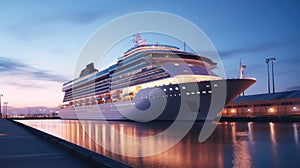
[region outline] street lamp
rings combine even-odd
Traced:
[[[276,58],[272,57],[274,58],[268,58],[266,59],[267,67],[268,82],[268,92],[270,95],[270,81],[269,66],[269,62],[271,62],[272,70],[272,81],[273,93],[275,93],[275,87],[274,72],[274,62],[276,62]]]
[[[7,118],[7,106],[8,102],[4,102],[5,115],[5,118]]]
[[[269,70],[269,66],[270,58],[268,58],[266,59],[267,67],[267,72],[268,86],[268,92],[270,95],[270,81]]]
[[[273,93],[275,93],[275,87],[274,74],[274,67],[273,63],[276,62],[276,58],[271,58],[272,68],[272,79],[273,89]]]
[[[2,113],[1,108],[2,110],[1,105],[1,97],[3,97],[3,94],[0,94],[0,115],[2,115]]]

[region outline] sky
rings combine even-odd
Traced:
[[[133,0],[129,1],[119,0],[104,1],[100,0],[76,1],[77,0],[45,1],[30,0],[26,1],[10,0],[1,0],[0,7],[0,91],[2,102],[7,102],[12,107],[28,107],[41,106],[56,107],[62,102],[63,96],[61,89],[63,83],[72,79],[77,59],[82,48],[89,38],[97,29],[113,19],[130,13],[148,11],[158,11],[171,13],[182,17],[192,22],[204,32],[213,44],[221,56],[227,78],[238,77],[240,59],[247,68],[244,73],[248,77],[255,77],[258,81],[244,93],[249,94],[267,93],[267,66],[265,59],[274,56],[278,61],[274,63],[276,91],[283,91],[300,89],[299,67],[300,57],[300,1],[283,0],[263,1],[259,0],[247,1],[234,0],[230,1],[221,1],[213,0],[209,1],[193,0],[189,1],[175,0],[157,1],[159,0],[145,1]]]

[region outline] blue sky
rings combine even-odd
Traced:
[[[63,94],[61,90],[62,83],[72,79],[75,66],[80,50],[91,35],[101,26],[113,19],[129,13],[145,11],[161,11],[176,14],[191,21],[205,32],[220,54],[228,77],[237,77],[240,58],[247,67],[246,76],[257,78],[257,83],[245,92],[248,94],[263,93],[267,91],[267,80],[265,59],[269,57],[276,57],[275,70],[276,91],[300,89],[299,67],[300,57],[300,22],[299,1],[261,1],[257,0],[251,1],[186,1],[167,0],[163,1],[140,1],[136,0],[128,1],[50,1],[19,1],[0,1],[0,8],[0,88],[0,92],[4,95],[3,100],[8,102],[12,106],[57,106],[62,100]]]

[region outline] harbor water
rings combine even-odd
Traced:
[[[166,151],[149,156],[141,157],[136,157],[128,156],[129,150],[140,151],[138,152],[150,151],[173,142],[176,136],[171,134],[163,137],[158,140],[147,139],[147,145],[139,146],[137,150],[128,148],[131,143],[115,135],[116,130],[120,133],[135,137],[145,137],[157,134],[169,127],[171,123],[167,122],[140,123],[132,122],[123,122],[111,121],[108,125],[101,121],[91,121],[87,120],[83,121],[71,120],[17,120],[20,122],[66,140],[134,167],[149,167],[153,168],[160,167],[239,167],[296,167],[300,165],[300,122],[289,122],[285,123],[275,122],[229,122],[211,123],[218,125],[212,134],[206,141],[202,142],[198,141],[199,134],[203,124],[202,122],[196,122],[190,131],[174,146]],[[118,153],[112,152],[102,145],[113,147],[113,151],[118,151]]]

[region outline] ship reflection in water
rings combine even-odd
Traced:
[[[89,121],[63,120],[20,120],[20,122],[79,145],[101,154],[135,167],[294,167],[300,164],[300,154],[299,135],[300,123],[275,123],[229,122],[225,122],[219,123],[213,134],[203,143],[198,143],[198,138],[203,122],[196,123],[191,130],[181,141],[168,151],[148,157],[126,157],[131,142],[127,142],[112,133],[112,128],[130,136],[146,136],[153,135],[164,130],[171,123],[159,122],[143,124],[131,122],[110,122],[109,126],[100,121]],[[159,141],[154,141],[149,138],[147,142],[148,145],[142,146],[138,149],[130,149],[135,151],[150,150],[173,142],[174,135],[163,136]],[[121,154],[116,154],[109,151],[94,142],[97,141],[114,148]],[[95,140],[89,136],[93,132],[95,136]]]

